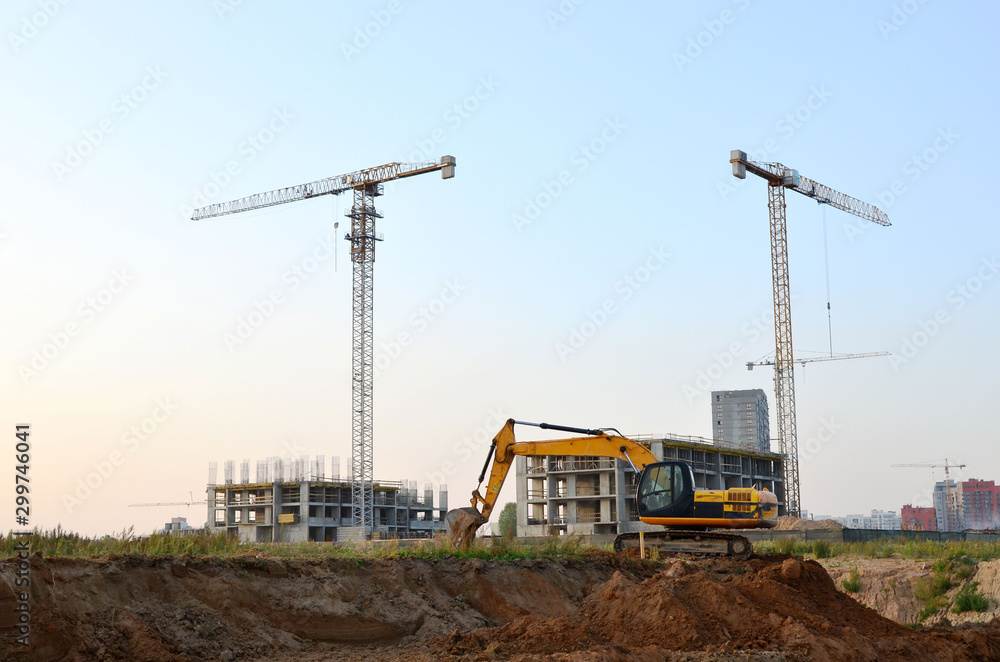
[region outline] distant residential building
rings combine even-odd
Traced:
[[[919,507],[908,504],[902,507],[901,514],[901,527],[904,530],[919,531],[937,531],[936,513],[934,507]]]
[[[899,530],[901,527],[901,517],[894,511],[872,510],[870,515],[853,514],[840,518],[832,518],[847,528],[857,529],[880,530]]]
[[[994,529],[1000,527],[1000,512],[998,502],[1000,498],[1000,486],[995,485],[994,481],[988,481],[976,479],[971,479],[961,483],[961,490],[965,528],[976,530]]]
[[[936,513],[937,530],[944,532],[959,532],[965,530],[962,487],[953,480],[948,480],[950,489],[946,489],[945,481],[940,481],[935,484],[933,495],[933,502]]]
[[[185,517],[173,517],[170,522],[165,523],[164,528],[161,532],[173,535],[182,535],[197,530],[188,524]]]
[[[711,395],[713,440],[732,444],[752,446],[757,452],[770,453],[769,421],[768,404],[765,392],[759,388],[750,390],[713,391]]]

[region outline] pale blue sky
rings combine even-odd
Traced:
[[[640,433],[710,434],[708,396],[691,394],[701,373],[719,375],[710,388],[764,388],[773,400],[772,371],[741,367],[774,349],[769,319],[754,333],[754,319],[771,312],[766,186],[730,177],[729,150],[754,151],[841,191],[883,206],[894,225],[885,229],[827,209],[834,351],[907,353],[904,338],[923,345],[904,362],[881,359],[830,363],[797,370],[799,437],[803,445],[827,425],[837,432],[801,461],[803,506],[814,513],[845,514],[913,502],[939,473],[888,468],[890,464],[947,458],[969,464],[964,475],[1000,480],[993,421],[1000,283],[993,265],[1000,235],[990,210],[997,151],[998,9],[991,3],[846,2],[824,7],[792,2],[575,3],[535,3],[508,3],[496,9],[449,2],[281,3],[66,3],[11,0],[2,13],[0,127],[0,304],[5,332],[0,380],[3,425],[33,424],[33,523],[100,534],[130,524],[147,531],[186,509],[128,509],[129,502],[178,500],[203,493],[208,463],[280,455],[291,442],[311,454],[350,456],[350,270],[345,245],[297,287],[286,275],[329,237],[350,200],[327,198],[194,224],[181,213],[201,194],[217,202],[401,159],[457,157],[456,178],[421,177],[386,186],[375,275],[376,354],[405,331],[413,339],[375,381],[376,476],[424,482],[449,462],[451,503],[464,506],[486,451],[456,454],[454,447],[500,412],[502,416]],[[795,348],[799,356],[828,348],[822,208],[791,192],[788,207]],[[231,352],[224,337],[276,288],[286,298],[246,342]],[[116,450],[122,461],[87,499],[67,508],[66,496]],[[614,313],[571,355],[557,349],[608,300]],[[157,398],[176,408],[138,445],[122,437],[157,411]],[[35,375],[24,368],[69,326],[75,331]],[[450,283],[461,291],[432,321],[418,322]],[[656,267],[640,288],[619,284],[646,266]],[[944,318],[924,344],[920,323]],[[189,520],[202,524],[204,509],[194,506]]]

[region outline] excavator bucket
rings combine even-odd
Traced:
[[[467,507],[452,510],[447,513],[445,521],[447,525],[449,539],[454,546],[468,547],[474,539],[477,529],[488,521],[475,507]]]

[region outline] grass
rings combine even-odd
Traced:
[[[610,546],[600,547],[582,545],[581,539],[570,536],[554,537],[541,544],[526,544],[502,538],[478,542],[467,549],[455,549],[443,536],[409,545],[390,540],[373,544],[285,543],[240,543],[237,539],[218,532],[199,532],[181,536],[162,534],[139,536],[130,528],[113,535],[94,538],[85,537],[57,528],[49,531],[35,530],[27,539],[31,553],[38,552],[47,557],[100,558],[128,555],[216,557],[234,559],[237,565],[245,570],[255,569],[263,562],[260,557],[277,558],[341,558],[361,562],[371,559],[406,558],[432,559],[449,558],[503,560],[514,560],[526,558],[551,559],[586,559],[602,553],[610,553]],[[0,537],[0,556],[11,557],[17,553],[17,545],[26,539],[8,534]]]
[[[960,561],[955,567],[959,575],[967,570],[970,574],[955,577],[962,580],[970,575],[975,562],[1000,558],[1000,543],[974,542],[951,542],[900,540],[888,540],[846,543],[827,543],[823,541],[803,541],[788,539],[767,540],[754,543],[754,550],[759,553],[776,553],[800,555],[810,555],[817,558],[854,557],[875,558],[906,558],[916,560],[933,560],[944,559],[948,561],[955,561],[964,557],[969,561],[969,568],[962,570],[961,565],[965,561]]]
[[[843,580],[843,587],[846,592],[851,593],[857,593],[862,587],[860,572],[856,568],[852,569],[848,578]]]
[[[531,544],[500,538],[479,541],[467,550],[455,549],[442,537],[412,545],[391,541],[360,545],[319,543],[243,543],[222,533],[199,532],[182,536],[159,534],[140,536],[131,528],[103,537],[86,537],[58,528],[47,531],[37,529],[27,538],[31,550],[47,556],[95,558],[133,554],[146,556],[175,555],[207,556],[225,558],[252,556],[287,558],[312,557],[346,558],[361,562],[366,559],[391,558],[466,558],[512,560],[524,558],[585,559],[611,551],[609,546],[589,546],[572,536],[552,537],[542,544]],[[824,541],[800,541],[788,538],[754,543],[754,550],[759,553],[781,553],[825,558],[850,557],[881,558],[906,558],[935,561],[935,576],[940,575],[938,590],[947,582],[960,582],[970,577],[977,562],[1000,558],[1000,543],[966,542],[896,541],[879,541],[860,543],[828,543]],[[0,537],[0,555],[10,557],[16,554],[16,546],[23,539],[9,535]]]
[[[954,604],[951,611],[956,614],[970,611],[981,612],[987,611],[990,607],[990,600],[978,592],[978,582],[970,582],[964,586],[959,591],[955,598]]]
[[[919,616],[920,622],[938,612],[947,605],[946,593],[956,585],[972,576],[977,560],[969,555],[967,550],[951,545],[942,554],[932,565],[932,575],[919,580],[914,587],[914,596],[923,603]],[[952,612],[957,613],[973,610],[984,611],[989,608],[989,601],[976,590],[977,583],[973,582],[961,588],[956,596]]]

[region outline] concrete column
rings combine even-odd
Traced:
[[[517,509],[516,514],[517,528],[521,531],[527,531],[528,505],[527,507],[528,499],[527,460],[526,456],[515,456],[516,497]]]
[[[663,450],[663,444],[662,440],[655,440],[651,442],[651,451],[657,459],[662,461],[664,459]]]
[[[616,524],[618,533],[624,530],[621,523],[626,521],[627,510],[626,507],[626,493],[625,489],[626,479],[626,474],[623,462],[618,461],[615,468],[616,484],[616,507],[617,519]]]

